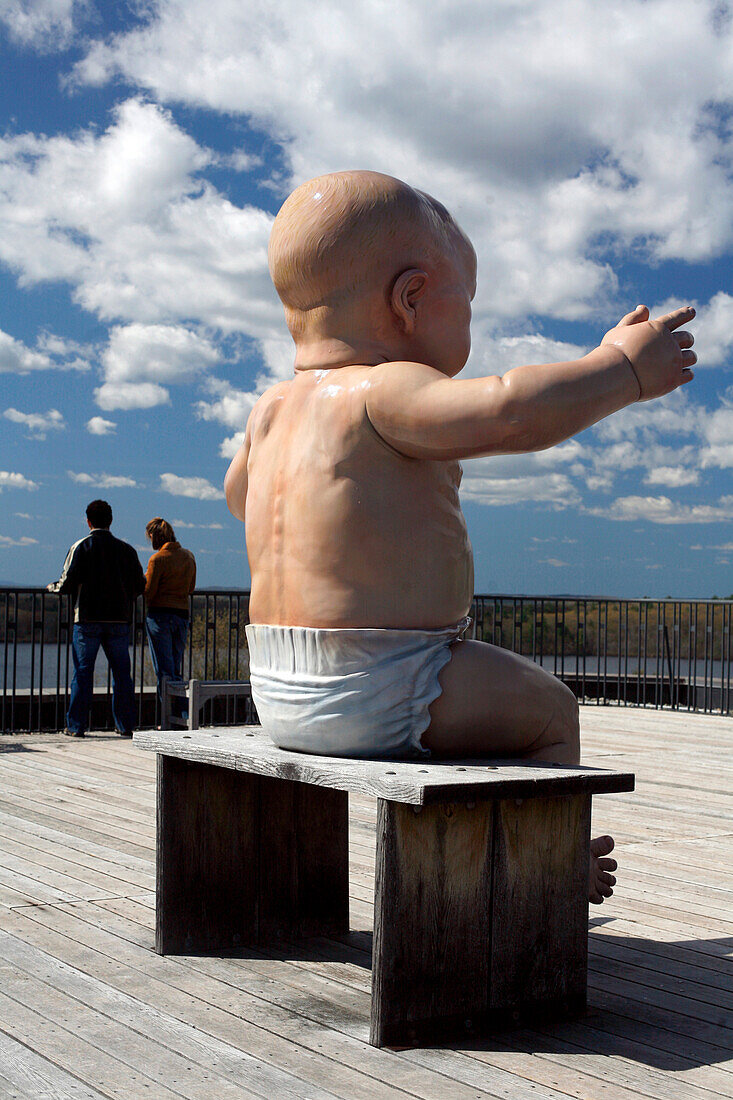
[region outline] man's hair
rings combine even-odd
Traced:
[[[446,208],[435,199],[390,176],[366,171],[349,171],[320,176],[301,185],[286,199],[273,225],[269,248],[270,273],[292,329],[308,311],[337,307],[355,293],[374,288],[378,282],[389,283],[403,271],[438,258],[468,242]]]
[[[167,521],[160,517],[155,517],[148,522],[146,526],[146,534],[152,544],[153,550],[158,550],[168,542],[175,541],[175,534],[173,528]]]
[[[88,520],[94,528],[108,528],[112,525],[113,515],[111,507],[107,501],[99,499],[90,502],[86,509],[86,516]]]

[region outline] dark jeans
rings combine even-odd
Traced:
[[[158,683],[158,690],[162,700],[162,682],[164,677],[181,682],[184,656],[189,624],[187,619],[168,611],[152,608],[147,611],[146,624],[151,656]],[[176,704],[184,701],[175,699],[171,701],[176,709]]]
[[[120,732],[132,732],[136,723],[136,707],[130,669],[129,646],[130,626],[126,623],[87,622],[74,624],[72,640],[72,651],[74,670],[67,721],[67,728],[74,733],[85,732],[88,726],[93,694],[94,667],[100,644],[105,654],[112,673],[113,685],[113,714],[116,727]]]

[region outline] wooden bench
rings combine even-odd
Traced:
[[[449,763],[362,761],[292,753],[276,749],[258,726],[190,732],[137,731],[134,743],[158,754],[156,950],[162,954],[232,953],[251,943],[272,946],[279,937],[343,934],[348,931],[348,791],[374,795],[378,800],[371,1040],[377,1046],[439,1041],[455,1034],[474,1034],[539,1015],[568,1016],[584,1011],[587,974],[587,885],[592,794],[633,790],[634,775],[597,769],[484,760]]]
[[[162,686],[161,725],[164,730],[174,726],[181,726],[188,729],[198,729],[202,710],[206,702],[212,699],[225,697],[229,698],[244,697],[252,698],[249,681],[232,681],[191,679],[187,682],[182,680],[178,681],[165,677]],[[188,717],[182,718],[172,714],[172,702],[174,698],[184,699]]]

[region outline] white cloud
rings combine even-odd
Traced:
[[[554,473],[504,478],[477,477],[469,476],[464,478],[461,488],[461,497],[490,506],[507,505],[528,502],[538,502],[550,504],[557,508],[580,504],[581,498],[577,488],[566,475]]]
[[[51,368],[54,364],[50,358],[45,353],[32,350],[8,334],[0,330],[0,373],[17,373],[24,374],[34,370],[43,370]]]
[[[117,424],[100,416],[95,416],[88,421],[86,426],[89,433],[95,435],[102,436],[116,433]]]
[[[49,409],[45,414],[39,413],[27,414],[11,407],[4,411],[3,416],[12,422],[23,425],[27,430],[29,437],[37,439],[44,440],[49,431],[65,430],[66,426],[63,416],[59,410]]]
[[[554,447],[541,451],[523,454],[499,455],[466,460],[462,463],[466,477],[476,477],[483,476],[492,477],[501,476],[506,478],[524,476],[531,476],[548,470],[573,466],[586,455],[586,448],[576,439],[571,439]]]
[[[135,488],[139,487],[135,480],[125,476],[102,473],[92,475],[82,472],[78,473],[71,471],[67,471],[69,476],[74,482],[92,487],[101,489],[120,488]]]
[[[249,172],[254,168],[262,166],[263,162],[261,157],[247,153],[243,149],[227,155],[218,155],[215,162],[217,166],[229,168],[238,172]]]
[[[477,348],[461,374],[460,378],[481,377],[488,375],[502,375],[516,366],[534,364],[543,364],[573,360],[583,356],[589,349],[581,346],[552,339],[536,333],[530,333],[517,336],[501,336],[493,332],[490,324],[479,323],[473,326],[473,338]]]
[[[183,477],[168,473],[160,474],[160,489],[174,495],[188,497],[203,500],[217,500],[224,499],[224,492],[213,485],[202,477]]]
[[[23,134],[0,138],[0,258],[17,272],[21,286],[57,279],[70,282],[76,302],[105,320],[126,320],[148,324],[197,321],[228,331],[243,331],[262,339],[279,333],[281,312],[267,272],[266,247],[272,217],[256,207],[235,207],[199,175],[215,158],[177,125],[163,108],[134,98],[117,105],[111,125],[102,134],[92,130],[51,137]]]
[[[195,408],[198,416],[203,420],[218,422],[230,428],[238,429],[235,434],[224,439],[220,446],[220,457],[232,459],[244,441],[245,427],[250,413],[261,392],[269,385],[277,381],[273,376],[263,375],[258,380],[258,388],[253,391],[243,391],[237,389],[224,380],[212,378],[207,381],[206,388],[215,400],[197,402]]]
[[[110,333],[108,346],[102,355],[105,382],[95,392],[96,403],[104,410],[140,408],[148,408],[169,402],[169,391],[160,383],[177,384],[191,381],[210,366],[220,361],[221,353],[209,339],[183,326],[133,324],[114,327]]]
[[[677,503],[665,496],[629,496],[615,499],[608,508],[598,508],[588,509],[590,514],[613,520],[624,521],[636,521],[645,520],[649,522],[668,525],[676,524],[722,522],[733,519],[733,496],[721,497],[718,505],[689,505]]]
[[[66,48],[71,40],[75,25],[89,8],[88,0],[3,0],[0,10],[0,22],[5,24],[12,40],[24,46],[31,46],[43,50],[58,50]]]
[[[175,527],[179,527],[185,529],[223,530],[224,526],[219,523],[199,524],[186,522],[179,519],[174,519],[171,524]]]
[[[0,535],[0,549],[15,547],[24,547],[32,545],[38,545],[38,540],[27,536],[23,536],[19,539],[7,536]]]
[[[596,437],[603,441],[614,442],[633,440],[639,445],[639,439],[646,441],[665,435],[694,435],[699,431],[699,418],[705,415],[705,410],[700,406],[694,404],[687,393],[680,389],[653,402],[638,402],[623,409],[597,424],[593,430]]]
[[[679,466],[661,466],[650,469],[643,481],[647,485],[663,485],[672,488],[677,488],[689,485],[699,484],[700,478],[699,471]]]
[[[706,464],[704,460],[706,434],[717,415],[690,400],[687,394],[677,391],[653,403],[642,402],[630,406],[595,426],[592,433],[601,445],[587,449],[591,467],[586,478],[586,485],[592,491],[609,491],[619,475],[638,468],[646,470],[643,482],[676,488],[700,483],[700,471]]]
[[[72,370],[87,371],[91,369],[90,358],[96,354],[95,349],[92,345],[78,342],[43,330],[39,335],[36,342],[38,350],[56,358],[58,367],[65,370]]]
[[[496,0],[492,3],[404,0],[390,7],[357,0],[346,9],[326,0],[303,7],[286,0],[271,0],[267,7],[235,4],[228,0],[170,0],[153,4],[146,24],[91,46],[75,71],[78,80],[100,85],[118,74],[162,100],[246,115],[281,140],[294,179],[353,165],[374,167],[401,176],[446,200],[476,240],[484,265],[476,309],[498,317],[523,314],[581,315],[617,290],[609,262],[616,246],[632,246],[649,257],[700,260],[721,255],[733,239],[729,140],[722,103],[731,95],[730,28],[715,0],[658,0],[640,7],[636,0]],[[684,80],[669,59],[684,58]],[[364,42],[369,42],[369,65],[364,64]]]
[[[168,390],[152,383],[120,382],[107,382],[93,391],[95,400],[99,407],[106,411],[138,409],[153,407],[171,402]]]
[[[733,468],[733,392],[729,391],[720,407],[701,419],[701,432],[704,442],[701,452],[700,460],[702,468]]]
[[[7,488],[13,488],[31,490],[35,490],[39,487],[37,483],[16,472],[4,471],[0,470],[0,492]]]
[[[229,427],[244,430],[249,415],[259,395],[256,391],[240,391],[224,380],[211,378],[207,381],[206,389],[216,400],[197,402],[195,407],[199,416],[206,421],[216,421]]]
[[[244,442],[245,432],[235,433],[233,436],[225,438],[220,445],[219,453],[222,458],[230,460],[235,456]]]
[[[46,332],[40,334],[34,350],[0,329],[0,373],[11,373],[26,374],[32,371],[54,369],[87,371],[90,366],[88,360],[77,353],[76,348],[82,348]]]
[[[538,560],[538,564],[545,564],[555,568],[561,568],[570,567],[570,563],[556,558],[550,557],[552,558],[540,559]]]
[[[733,366],[731,354],[733,350],[733,297],[723,292],[719,292],[711,298],[707,304],[699,307],[695,320],[690,327],[695,336],[695,349],[698,355],[700,367]]]

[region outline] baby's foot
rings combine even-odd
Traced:
[[[614,841],[611,836],[605,835],[592,840],[590,844],[589,885],[589,901],[594,904],[601,904],[605,898],[612,895],[616,879],[610,872],[617,870],[617,861],[612,858],[606,858],[614,847]]]

